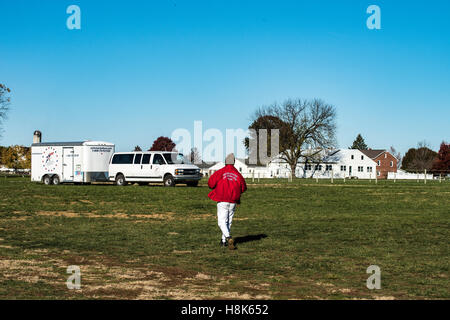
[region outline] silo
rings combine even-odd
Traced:
[[[42,134],[39,130],[35,130],[37,131],[34,131],[33,139],[33,143],[41,143],[42,139]]]

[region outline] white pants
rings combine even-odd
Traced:
[[[222,232],[222,241],[224,242],[227,237],[230,237],[230,230],[234,213],[236,208],[236,204],[234,203],[222,202],[218,202],[217,205],[218,225]]]

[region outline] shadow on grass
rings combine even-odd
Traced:
[[[249,235],[241,237],[238,237],[234,238],[234,242],[237,244],[239,244],[254,241],[258,241],[264,238],[269,237],[265,234],[259,234],[257,235]]]

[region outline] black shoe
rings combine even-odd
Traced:
[[[220,247],[227,247],[228,245],[227,241],[225,241],[225,242],[221,240],[220,243]]]

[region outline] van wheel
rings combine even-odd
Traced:
[[[42,180],[45,185],[50,185],[52,182],[51,178],[47,175],[45,175]]]
[[[175,181],[172,175],[171,174],[167,174],[164,178],[164,186],[167,187],[174,187],[175,185]]]
[[[121,186],[125,186],[127,183],[124,176],[122,174],[118,174],[120,175],[117,175],[115,181],[116,185]]]
[[[192,182],[187,182],[187,186],[192,187],[197,187],[198,185],[198,181],[194,181]]]
[[[60,179],[58,175],[54,175],[52,178],[52,184],[55,185],[59,185],[60,183]]]

